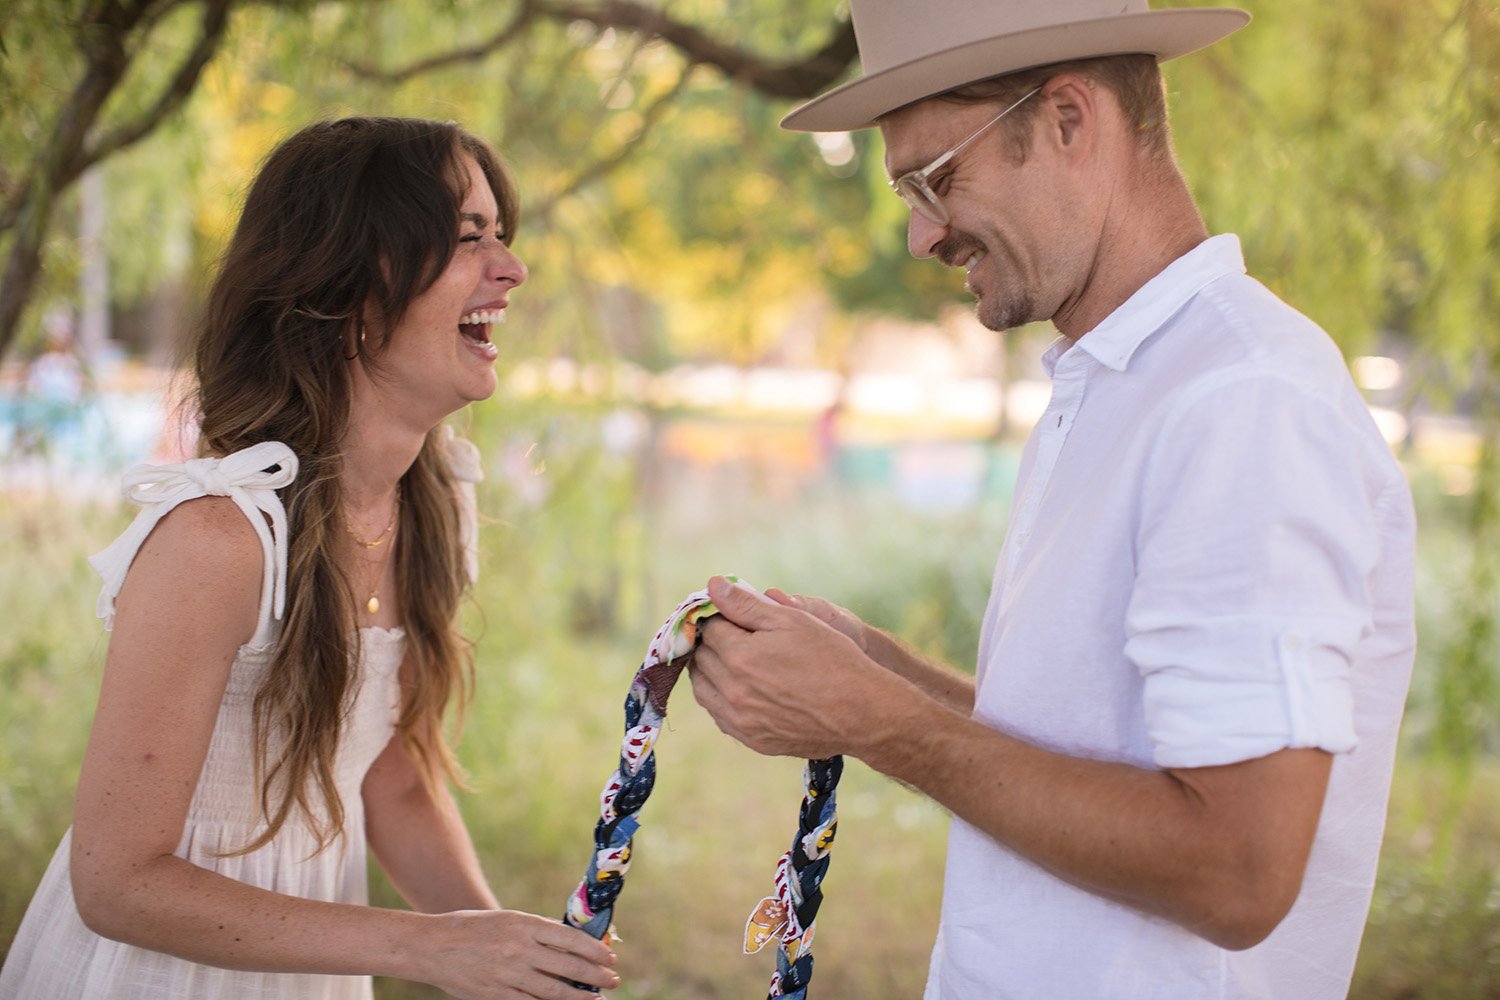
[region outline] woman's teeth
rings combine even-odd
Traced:
[[[460,318],[460,325],[480,325],[503,324],[505,320],[506,309],[486,309],[476,310]]]

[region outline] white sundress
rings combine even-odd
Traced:
[[[274,490],[292,482],[297,466],[295,455],[283,443],[266,441],[221,459],[198,459],[174,466],[138,466],[126,474],[125,495],[144,508],[120,539],[90,560],[105,580],[98,611],[112,625],[114,598],[138,549],[158,520],[180,502],[210,494],[230,496],[246,512],[261,538],[266,559],[259,622],[251,641],[240,648],[233,663],[202,769],[175,854],[199,866],[254,886],[308,899],[355,904],[367,904],[367,853],[361,785],[367,770],[392,737],[399,709],[398,670],[405,646],[403,629],[364,628],[352,654],[358,665],[357,688],[343,726],[334,772],[345,813],[344,835],[319,854],[306,818],[294,812],[272,842],[247,855],[223,857],[219,853],[239,849],[263,829],[253,768],[252,700],[273,655],[285,593],[286,549],[284,509]],[[70,878],[71,829],[63,838],[25,914],[0,975],[0,1000],[202,1000],[359,1000],[373,996],[371,977],[251,972],[207,966],[99,936],[85,926],[77,913]],[[471,576],[477,562],[472,483],[479,478],[477,450],[467,440],[449,438],[451,462],[460,481],[459,501]],[[262,510],[273,520],[268,531]]]

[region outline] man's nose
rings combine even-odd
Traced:
[[[937,246],[948,233],[949,226],[933,222],[921,213],[910,209],[908,225],[908,251],[914,258],[923,259],[935,256]]]

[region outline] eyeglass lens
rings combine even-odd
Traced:
[[[949,215],[945,208],[926,184],[925,180],[909,174],[902,177],[896,182],[896,192],[909,207],[933,223],[944,226],[949,220]]]

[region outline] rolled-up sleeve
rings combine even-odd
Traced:
[[[1288,748],[1316,747],[1339,754],[1356,746],[1349,664],[1373,624],[1369,580],[1381,552],[1369,462],[1335,408],[1278,373],[1254,373],[1198,388],[1163,422],[1144,481],[1136,549],[1136,576],[1126,618],[1126,655],[1143,676],[1145,717],[1159,767],[1192,767],[1234,763]]]

